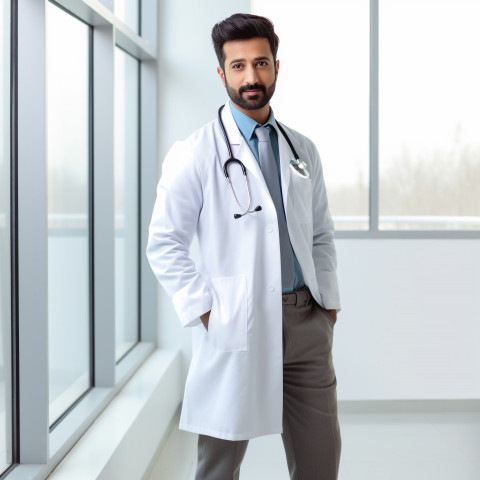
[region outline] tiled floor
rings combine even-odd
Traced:
[[[480,480],[480,412],[474,413],[424,413],[344,414],[340,415],[342,438],[342,453],[339,480]],[[250,442],[240,475],[242,480],[289,480],[281,439],[279,435],[258,438]],[[158,460],[148,480],[194,480],[196,436],[175,430],[171,435]]]

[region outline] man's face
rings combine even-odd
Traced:
[[[228,41],[223,46],[225,57],[224,69],[216,68],[232,102],[242,110],[258,110],[267,106],[274,93],[279,66],[278,60],[274,62],[268,38],[250,38],[252,39]]]

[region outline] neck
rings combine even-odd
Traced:
[[[267,122],[270,116],[270,107],[269,103],[260,109],[251,110],[247,110],[243,108],[232,102],[235,107],[240,111],[254,120],[261,125]]]

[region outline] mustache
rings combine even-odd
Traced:
[[[260,90],[264,93],[266,93],[266,88],[264,85],[257,83],[256,83],[252,85],[248,84],[240,87],[238,91],[240,95],[244,92],[246,91],[253,90]]]

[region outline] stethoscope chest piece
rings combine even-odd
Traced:
[[[303,178],[308,178],[311,176],[310,175],[307,169],[307,164],[304,162],[298,159],[291,159],[290,164],[291,167],[294,172],[298,175]]]

